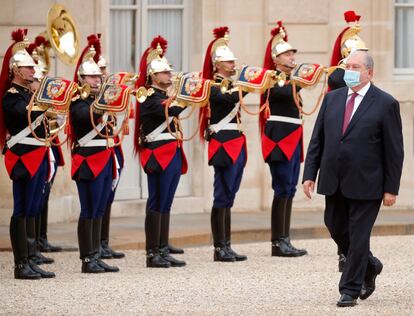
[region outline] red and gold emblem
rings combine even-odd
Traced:
[[[123,90],[121,86],[117,85],[109,85],[105,91],[103,96],[104,100],[107,104],[111,104],[118,100]]]
[[[58,99],[64,92],[66,88],[66,82],[59,79],[55,79],[57,80],[50,81],[47,86],[46,90],[47,92],[47,96],[52,99]]]
[[[188,78],[185,83],[185,90],[188,95],[194,95],[198,93],[202,87],[203,84],[202,81],[199,76],[199,73],[192,73],[186,78]]]
[[[245,70],[244,75],[248,82],[249,81],[253,81],[257,79],[262,73],[263,72],[263,68],[255,67],[247,67]]]

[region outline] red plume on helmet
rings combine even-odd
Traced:
[[[272,56],[272,42],[274,37],[279,34],[280,31],[282,27],[285,33],[283,40],[287,42],[288,38],[286,30],[283,25],[283,22],[279,20],[276,24],[277,24],[277,26],[271,30],[270,34],[271,36],[270,40],[269,40],[266,48],[264,60],[263,64],[263,68],[270,69],[274,69],[275,65]],[[260,112],[259,119],[259,128],[261,133],[263,133],[268,114],[266,110]],[[267,97],[265,94],[261,94],[260,105],[262,105],[267,101]]]
[[[214,66],[212,60],[212,47],[217,39],[224,37],[227,32],[227,35],[230,31],[228,26],[223,26],[222,27],[218,27],[213,30],[214,39],[210,42],[207,48],[204,61],[202,75],[203,78],[212,80],[214,76]],[[208,123],[210,107],[208,105],[199,109],[199,135],[202,142],[204,141],[204,133]]]
[[[4,149],[7,133],[3,111],[2,100],[6,92],[10,87],[11,82],[10,75],[10,70],[9,63],[12,56],[12,49],[15,44],[24,40],[27,34],[27,29],[17,29],[11,33],[11,37],[13,42],[7,50],[4,56],[3,61],[2,68],[0,74],[0,149]]]
[[[135,84],[135,88],[137,89],[141,87],[146,87],[147,81],[147,69],[148,65],[147,62],[147,58],[149,54],[152,50],[157,49],[158,43],[164,52],[159,56],[163,57],[165,55],[168,45],[168,43],[166,39],[159,35],[153,39],[150,45],[144,52],[140,59],[139,72],[139,77]],[[134,143],[134,152],[139,153],[142,149],[139,143],[141,126],[140,115],[140,103],[136,101],[135,116]]]
[[[88,43],[88,48],[92,46],[94,47],[96,53],[94,57],[94,61],[97,63],[102,53],[100,38],[101,38],[101,34],[99,33],[97,34],[92,34],[87,37]]]
[[[97,62],[102,53],[100,40],[101,34],[99,33],[97,34],[92,34],[87,37],[88,44],[87,45],[83,50],[78,60],[75,70],[74,77],[73,81],[79,84],[78,71],[81,64],[85,55],[89,50],[90,47],[94,47],[95,51],[94,61]]]
[[[341,53],[341,42],[343,34],[351,27],[347,26],[341,32],[338,36],[334,44],[331,60],[330,66],[337,66],[339,62],[343,59]],[[356,14],[355,11],[346,11],[344,14],[344,18],[347,23],[350,23],[359,22],[361,16]]]
[[[218,27],[213,30],[214,40],[210,42],[206,51],[203,67],[203,78],[208,79],[213,79],[214,71],[214,66],[211,58],[212,53],[211,50],[213,45],[217,39],[224,37],[226,33],[229,33],[229,29],[226,25],[222,27]]]

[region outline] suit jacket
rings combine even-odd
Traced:
[[[303,180],[315,180],[319,170],[318,187],[317,192],[324,195],[333,195],[339,187],[346,198],[368,200],[381,199],[384,193],[398,194],[404,154],[403,145],[402,127],[398,101],[390,95],[371,84],[371,86],[354,114],[343,136],[342,128],[348,88],[341,88],[326,94],[316,121],[306,157]]]

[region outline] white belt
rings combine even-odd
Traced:
[[[229,123],[219,129],[219,131],[224,130],[237,130],[239,131],[240,129],[237,123]],[[217,130],[217,125],[219,124],[211,124],[209,127],[209,129],[213,131]]]
[[[176,140],[176,137],[175,137],[169,133],[162,133],[153,138],[148,139],[147,137],[145,141],[148,143],[157,141],[166,140]]]
[[[302,125],[303,121],[302,119],[289,117],[275,115],[271,115],[268,119],[268,121],[274,121],[290,123],[300,125]]]
[[[32,121],[31,125],[22,130],[17,134],[9,138],[7,142],[7,146],[8,148],[12,148],[15,144],[19,143],[23,143],[21,141],[26,138],[30,133],[31,135],[31,131],[36,129],[41,123],[44,117],[44,114],[40,114],[34,121]],[[28,144],[31,145],[38,145],[36,144]]]
[[[81,144],[78,143],[79,146],[82,147],[107,147],[108,145],[108,141],[105,139],[91,139],[93,140],[89,140],[87,143]]]
[[[30,145],[37,146],[45,146],[45,143],[34,138],[30,137],[24,137],[24,138],[19,140],[17,143],[20,144]]]

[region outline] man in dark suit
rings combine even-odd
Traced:
[[[341,296],[337,306],[354,306],[358,297],[365,299],[375,291],[375,278],[382,270],[382,263],[370,253],[370,234],[382,202],[384,206],[391,206],[395,203],[399,188],[404,154],[403,147],[402,126],[398,102],[391,96],[378,88],[371,83],[373,72],[373,60],[367,51],[355,51],[348,57],[344,79],[348,86],[328,93],[325,97],[316,122],[306,157],[303,181],[304,192],[310,199],[314,189],[316,176],[319,170],[318,193],[326,196],[325,223],[332,237],[347,258],[344,270],[339,285]]]

